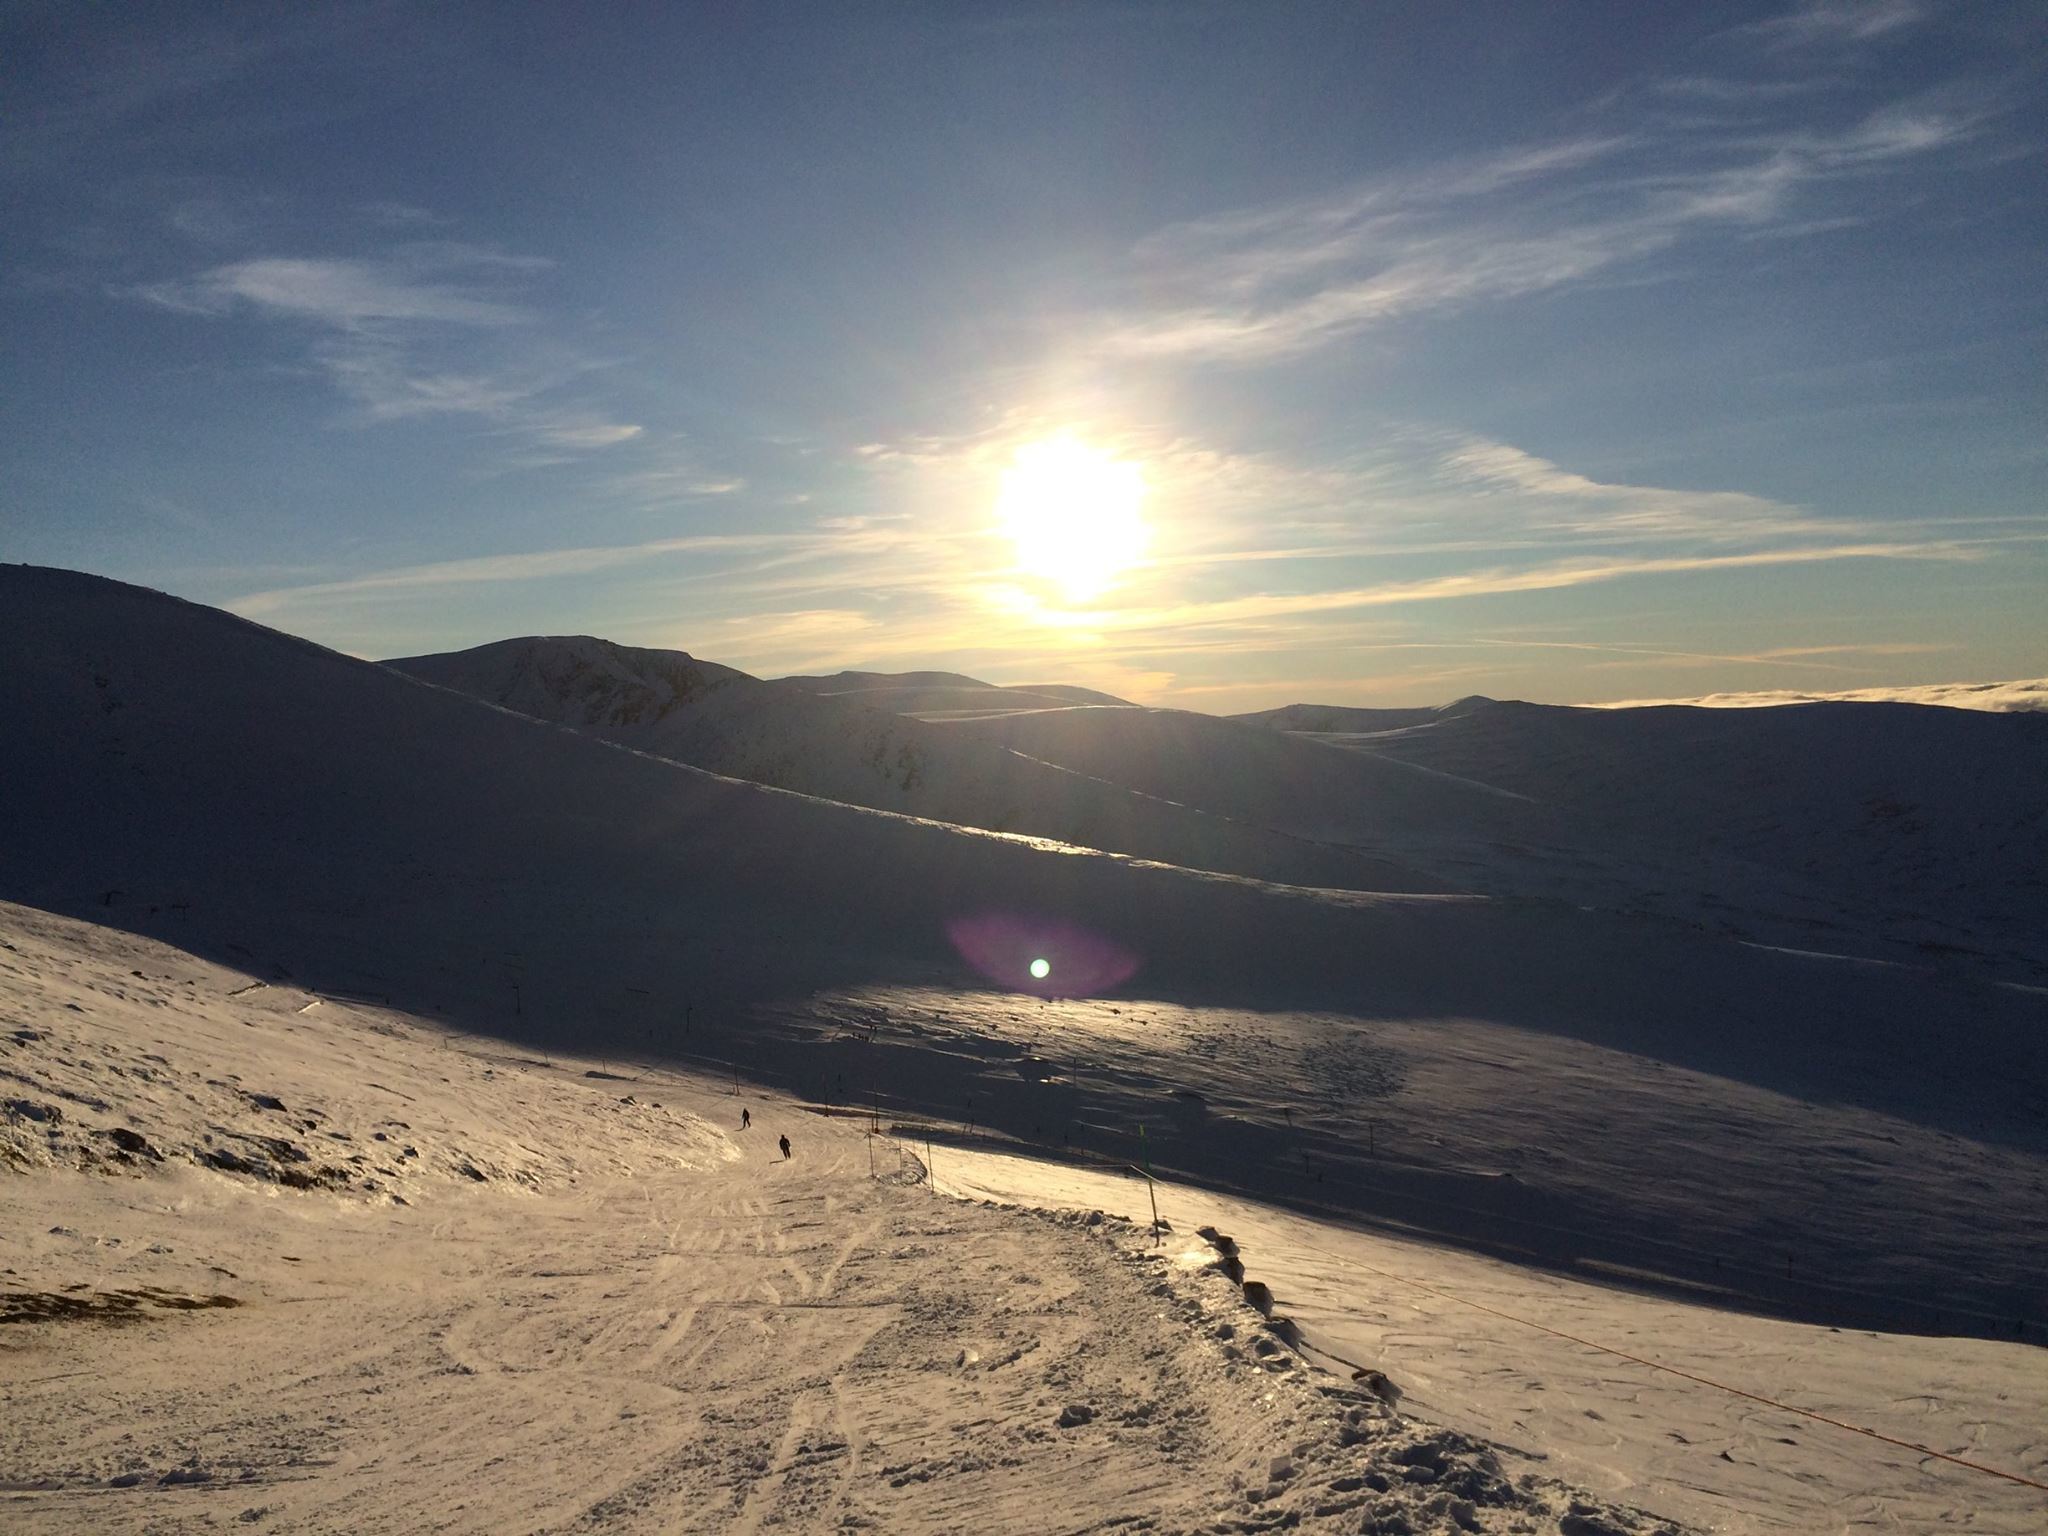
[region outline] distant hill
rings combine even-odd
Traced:
[[[995,743],[1083,774],[1109,779],[1161,799],[1318,842],[1416,852],[1425,848],[1482,843],[1507,838],[1548,842],[1575,836],[1555,815],[1508,792],[1407,763],[1334,751],[1321,743],[1217,717],[1176,710],[1114,711],[1068,710],[1024,713],[957,722],[946,728],[971,739]]]
[[[1241,722],[1291,732],[1368,734],[1432,723],[1493,705],[1497,701],[1475,694],[1441,706],[1418,708],[1373,708],[1296,704],[1228,717]]]
[[[783,683],[821,696],[855,698],[874,707],[923,718],[962,718],[1049,708],[1092,707],[1136,708],[1127,701],[1099,691],[1071,685],[994,685],[961,674],[935,671],[917,671],[895,674],[849,671],[827,676],[799,676],[780,679]]]
[[[1465,698],[1429,711],[1298,705],[1236,719],[1126,705],[1064,702],[1049,690],[1002,689],[955,673],[856,673],[769,682],[679,653],[631,648],[583,637],[531,637],[391,666],[511,709],[714,772],[853,804],[1282,883],[1397,892],[1477,891],[1661,915],[1765,942],[1872,956],[1953,956],[2021,980],[2048,977],[2047,887],[2047,717],[1848,703],[1753,711],[1658,708],[1612,711]]]
[[[856,685],[813,693],[792,680],[769,682],[677,652],[631,648],[585,637],[525,637],[454,653],[394,660],[385,664],[410,676],[641,751],[730,776],[847,803],[1001,832],[1018,833],[1196,868],[1311,886],[1404,891],[1444,891],[1447,883],[1368,849],[1322,845],[1254,821],[1249,824],[1012,751],[1003,744],[895,712],[905,690],[864,684],[875,674],[841,674]],[[1026,715],[1044,708],[1071,713],[1073,705],[972,681],[912,673],[908,691],[1026,699]],[[1321,753],[1356,779],[1376,770]],[[1124,705],[1108,713],[1134,721],[1148,713]]]
[[[523,714],[593,727],[622,728],[651,725],[703,701],[713,691],[735,685],[759,687],[758,680],[736,669],[698,660],[682,652],[628,647],[587,636],[513,638],[458,652],[396,659],[385,664],[424,681],[466,692]]]
[[[1970,954],[2033,973],[2048,965],[2048,714],[1960,709],[1902,703],[1827,702],[1744,709],[1669,706],[1609,709],[1468,700],[1401,725],[1403,712],[1292,706],[1256,718],[1382,762],[1406,764],[1493,786],[1640,846],[1686,858],[1739,860],[1825,896],[1844,911],[1844,921],[1928,954]],[[1735,892],[1721,892],[1723,905],[1746,904]]]

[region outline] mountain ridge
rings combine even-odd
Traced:
[[[1013,832],[1196,868],[1296,884],[1439,892],[1453,888],[1375,849],[1331,846],[1133,789],[1110,778],[1011,750],[999,742],[888,707],[888,689],[813,693],[786,680],[766,682],[726,668],[717,676],[699,676],[709,664],[698,662],[679,688],[671,675],[683,653],[646,651],[578,640],[526,637],[464,652],[394,660],[385,666],[524,714],[589,732],[620,745],[728,775],[835,800],[999,832]]]

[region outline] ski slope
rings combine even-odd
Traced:
[[[904,1145],[782,1098],[681,1074],[523,1050],[238,972],[120,932],[0,905],[0,994],[17,1028],[0,1051],[12,1095],[0,1117],[8,1223],[0,1235],[0,1352],[10,1388],[0,1431],[0,1520],[10,1532],[379,1532],[883,1530],[912,1533],[1104,1528],[1349,1531],[1377,1519],[1414,1531],[1594,1530],[1676,1536],[1673,1524],[1573,1490],[1544,1461],[1403,1412],[1288,1348],[1195,1244],[1157,1252],[1127,1223],[991,1209],[935,1196]]]
[[[118,930],[0,905],[0,1063],[9,1079],[0,1114],[0,1317],[10,1410],[0,1421],[0,1516],[10,1531],[377,1531],[882,1529],[1030,1531],[1111,1521],[1163,1529],[1355,1529],[1657,1531],[2037,1530],[2041,1494],[1996,1472],[2044,1480],[2048,1390],[2035,1347],[1786,1323],[1557,1274],[1166,1182],[1157,1197],[1172,1230],[1154,1245],[1141,1180],[966,1143],[957,1124],[868,1138],[866,1115],[822,1114],[787,1095],[662,1067],[524,1048],[211,962]],[[1219,1273],[1198,1225],[1219,1225],[1297,1333],[1275,1332]],[[1802,1408],[1978,1464],[1943,1461],[1804,1417]],[[1392,1404],[1351,1377],[1360,1366],[1388,1377]]]

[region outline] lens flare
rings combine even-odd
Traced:
[[[947,934],[957,952],[984,977],[1002,987],[1042,997],[1080,997],[1097,995],[1118,986],[1138,972],[1139,958],[1110,938],[1067,920],[1024,913],[991,911],[954,919],[947,924]]]

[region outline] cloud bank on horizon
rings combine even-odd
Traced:
[[[1710,694],[1681,699],[1651,699],[1614,701],[1602,707],[1627,708],[1675,705],[1721,708],[1763,707],[1820,702],[1865,702],[1904,703],[1999,712],[2048,711],[2048,679],[2028,679],[2002,682],[1937,684],[1913,687],[1874,688],[1821,692],[1794,690]]]
[[[679,647],[761,673],[934,666],[1231,712],[1291,701],[1414,704],[1474,691],[1547,699],[1866,694],[2048,667],[2048,456],[2042,452],[2048,24],[2024,4],[1805,1],[1648,14],[1627,5],[1540,16],[1510,4],[1395,17],[1332,4],[1280,20],[1256,7],[1049,6],[985,13],[846,6],[799,26],[767,17],[510,17],[489,6],[17,14],[2,24],[0,168],[14,206],[0,379],[13,491],[0,554],[157,584],[362,655],[420,652],[542,631]],[[1005,495],[1021,461],[1067,441],[1143,490],[1128,555],[1076,576]]]

